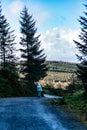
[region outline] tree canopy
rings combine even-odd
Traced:
[[[3,14],[2,16],[2,9],[0,4],[0,58],[1,66],[4,68],[8,66],[8,65],[12,65],[15,61],[16,60],[15,53],[15,49],[14,45],[16,44],[15,41],[15,37],[13,33],[15,31],[11,30],[10,24],[7,22],[7,20]]]
[[[46,57],[43,51],[43,49],[40,49],[40,44],[39,37],[41,36],[36,34],[37,30],[37,28],[35,26],[35,22],[32,16],[28,12],[28,10],[25,6],[20,15],[20,20],[21,18],[20,23],[21,27],[20,28],[22,36],[21,37],[21,42],[20,40],[21,47],[20,52],[21,50],[21,54],[22,62],[21,60],[22,65],[21,70],[24,75],[25,75],[24,79],[29,83],[27,84],[32,84],[44,77],[46,74],[47,69],[45,61],[46,59]]]
[[[81,42],[75,41],[74,41],[76,45],[76,46],[78,49],[80,53],[81,54],[77,55],[78,59],[80,60],[80,64],[76,66],[78,67],[77,71],[77,75],[81,80],[83,84],[85,92],[85,95],[87,95],[87,11],[85,12],[84,13],[85,16],[80,16],[79,20],[81,27],[81,32],[79,36]],[[87,5],[85,5],[85,6],[87,10]]]

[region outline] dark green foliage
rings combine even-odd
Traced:
[[[81,86],[83,86],[81,81],[76,75],[72,75],[71,80],[70,78],[70,83],[67,88],[67,95],[72,95],[72,94],[81,90],[83,90],[83,87]]]
[[[79,36],[81,42],[74,41],[80,53],[80,55],[77,55],[78,59],[81,61],[80,65],[77,65],[78,69],[77,70],[77,75],[82,81],[84,88],[86,96],[87,94],[87,14],[85,11],[84,15],[85,13],[85,17],[80,17],[80,20],[79,21],[81,25],[81,32]],[[87,10],[87,5],[85,5],[85,6]]]
[[[0,72],[0,97],[7,97],[16,96],[20,96],[22,92],[21,88],[20,87],[19,77],[16,71],[12,71],[11,69],[7,68],[3,69],[1,69]]]
[[[25,81],[19,79],[18,73],[15,71],[8,68],[7,68],[0,70],[0,97],[11,97],[26,96],[37,96],[36,86],[35,85],[31,85],[31,86],[26,85]]]
[[[86,112],[87,114],[87,97],[86,99],[83,95],[83,91],[78,91],[80,92],[77,92],[70,96],[67,96],[65,99],[67,105],[68,103],[68,106],[71,110],[76,111],[79,113],[80,111],[83,115],[84,113],[87,117]],[[87,118],[86,119],[87,121]]]
[[[0,5],[0,97],[4,97],[17,96],[21,95],[22,92],[21,91],[20,86],[18,73],[16,68],[16,64],[15,49],[14,45],[17,44],[13,41],[15,40],[15,36],[13,34],[14,31],[11,31],[11,29],[9,23],[8,24],[7,20],[3,14],[2,16],[2,12],[1,3]]]
[[[10,66],[14,63],[15,59],[14,49],[15,50],[14,48],[15,42],[14,43],[15,37],[13,34],[14,31],[11,31],[11,29],[9,23],[8,24],[7,20],[3,14],[2,16],[2,12],[1,5],[0,6],[0,60],[2,68],[4,68],[10,65]]]
[[[22,35],[20,43],[22,47],[21,47],[20,51],[21,51],[22,64],[21,68],[21,72],[25,75],[24,79],[25,79],[28,85],[29,87],[29,85],[33,85],[35,82],[39,80],[45,76],[46,76],[47,66],[46,68],[45,57],[46,59],[44,52],[43,54],[43,50],[40,50],[40,45],[39,36],[36,36],[36,33],[37,29],[35,27],[35,22],[32,18],[32,17],[33,16],[28,14],[28,9],[27,11],[26,6],[21,13],[20,19],[21,18],[20,22],[21,26],[21,33]]]
[[[85,91],[85,93],[83,94],[87,95],[87,62],[83,62],[82,64],[78,66],[77,74],[78,76],[82,81]]]
[[[62,89],[63,88],[55,88],[52,86],[48,84],[46,84],[43,88],[44,93],[54,95],[61,96],[65,96],[67,91]]]
[[[34,84],[29,85],[31,84],[27,84],[26,80],[24,79],[22,79],[20,80],[21,84],[21,89],[23,93],[22,92],[22,96],[27,96],[25,97],[29,96],[29,97],[33,96],[37,96],[37,92],[36,85]]]
[[[59,98],[61,99],[54,99],[48,100],[45,102],[56,106],[62,105],[66,105],[65,99],[63,98]]]
[[[43,87],[46,89],[53,88],[53,86],[49,84],[47,84]]]

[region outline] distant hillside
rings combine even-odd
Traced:
[[[61,61],[47,61],[48,69],[48,71],[55,72],[59,72],[72,73],[76,72],[76,67],[77,69],[76,63],[65,62]]]

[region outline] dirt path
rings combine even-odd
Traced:
[[[47,99],[45,98],[39,98],[33,97],[31,98],[6,98],[0,99],[0,130],[86,130],[83,126],[69,115],[59,108],[56,109],[55,107],[51,106],[47,106],[43,104],[43,101]]]

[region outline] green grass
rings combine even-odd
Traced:
[[[66,104],[67,104],[69,109],[75,112],[80,113],[86,113],[87,115],[87,98],[83,96],[83,91],[78,92],[75,93],[71,96],[67,96],[65,99]]]
[[[76,118],[84,124],[85,124],[87,128],[87,97],[84,97],[83,95],[83,91],[82,90],[80,91],[73,94],[74,95],[67,96],[62,99],[54,99],[47,101],[50,103],[57,106],[58,105],[59,107],[59,105],[63,107],[66,111],[73,113]]]
[[[85,124],[87,128],[87,97],[84,97],[83,95],[83,91],[81,91],[79,92],[74,93],[72,96],[67,96],[65,99],[65,101],[67,105],[66,106],[66,110],[67,108],[70,112],[74,113],[77,119]]]
[[[49,71],[54,72],[63,72],[72,73],[76,71],[76,67],[77,68],[75,63],[64,62],[60,61],[47,61],[47,66],[48,64]]]

